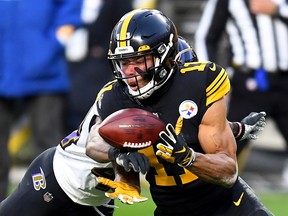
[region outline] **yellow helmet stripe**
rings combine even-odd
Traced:
[[[131,20],[134,15],[139,9],[137,9],[129,13],[127,17],[125,19],[122,25],[120,33],[120,39],[119,37],[120,41],[120,47],[124,47],[127,46],[127,40],[126,42],[127,32],[128,26]]]

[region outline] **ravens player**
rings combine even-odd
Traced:
[[[97,126],[93,127],[88,142],[87,154],[94,159],[103,162],[109,160],[113,162],[118,176],[123,172],[121,165],[128,171],[131,167],[135,171],[147,172],[146,178],[150,184],[150,190],[153,200],[157,207],[153,214],[157,216],[164,215],[252,215],[271,215],[252,190],[238,175],[238,169],[236,157],[236,145],[234,136],[226,118],[227,110],[224,98],[230,89],[230,83],[225,69],[212,62],[188,62],[181,64],[175,58],[178,51],[178,37],[176,28],[171,20],[158,10],[142,9],[132,11],[123,16],[112,31],[108,58],[112,63],[117,81],[109,83],[101,90],[97,97],[97,106],[99,115],[102,120],[119,109],[137,107],[153,112],[167,124],[166,130],[160,133],[160,144],[137,151],[125,153],[108,145],[100,146],[99,136],[91,134],[97,133]],[[98,178],[98,181],[112,188],[118,187],[116,183],[104,178]],[[149,157],[149,168],[145,165]],[[105,194],[113,198],[115,194]],[[128,172],[134,176],[133,172]]]

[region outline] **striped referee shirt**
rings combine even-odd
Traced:
[[[285,21],[287,6],[287,0],[273,0],[284,6],[279,8],[279,16],[272,17],[267,15],[262,14],[254,15],[250,13],[249,9],[248,0],[208,0],[199,23],[195,36],[195,46],[196,52],[200,60],[207,60],[216,61],[217,49],[217,45],[225,31],[228,35],[228,39],[231,47],[231,65],[253,69],[262,68],[269,72],[283,71],[288,72],[288,25]]]

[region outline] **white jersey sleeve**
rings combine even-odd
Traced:
[[[69,135],[63,139],[61,143],[57,146],[54,158],[53,165],[55,175],[58,182],[61,187],[64,191],[73,201],[82,205],[99,206],[106,204],[110,199],[107,198],[104,193],[107,192],[94,188],[97,184],[97,180],[94,174],[91,173],[91,169],[95,167],[100,168],[112,168],[111,163],[99,163],[93,160],[86,155],[86,145],[88,137],[89,132],[92,126],[95,122],[97,114],[97,109],[95,103],[88,112],[79,129],[74,131]]]

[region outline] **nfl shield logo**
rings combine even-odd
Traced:
[[[43,195],[43,197],[44,201],[49,202],[53,199],[53,197],[51,193],[47,192]]]

